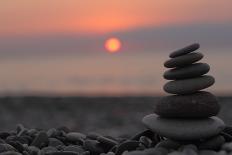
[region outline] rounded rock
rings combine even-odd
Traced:
[[[215,80],[212,76],[206,75],[205,76],[201,76],[196,78],[186,79],[181,80],[171,81],[165,84],[163,88],[165,92],[173,94],[181,94],[179,95],[187,94],[191,94],[203,89],[207,88],[213,85],[215,81]]]
[[[192,64],[200,60],[204,57],[202,53],[196,52],[194,53],[192,53],[181,56],[167,60],[164,64],[165,67],[170,68],[181,67]]]
[[[181,79],[192,78],[196,77],[201,76],[209,72],[210,68],[210,66],[208,64],[204,63],[197,63],[195,64],[189,65],[185,67],[181,68],[177,68],[169,70],[164,73],[163,77],[168,80],[176,80]]]
[[[222,136],[218,135],[218,136],[213,137],[199,144],[199,149],[204,149],[217,150],[221,148],[221,147],[225,142],[225,138]]]
[[[187,140],[196,140],[204,138],[209,138],[219,134],[224,128],[225,126],[224,122],[220,119],[216,117],[213,117],[201,119],[178,119],[172,118],[174,119],[166,118],[162,118],[155,114],[151,114],[146,116],[143,118],[143,123],[146,127],[162,136],[166,137],[171,139],[184,141]]]
[[[171,58],[173,58],[183,55],[190,53],[200,48],[200,45],[197,43],[193,43],[195,44],[192,44],[181,49],[177,50],[173,52],[168,56]]]
[[[216,116],[220,110],[220,106],[216,97],[212,94],[208,92],[201,91],[196,93],[187,95],[175,95],[163,97],[155,106],[154,111],[157,115],[164,117],[168,117],[193,118],[207,117]]]

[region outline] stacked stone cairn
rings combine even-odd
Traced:
[[[163,87],[165,92],[173,94],[169,96],[163,97],[155,106],[154,114],[147,115],[143,118],[143,122],[147,128],[171,141],[187,144],[196,144],[200,147],[204,147],[211,143],[212,143],[214,148],[220,147],[226,140],[220,135],[225,126],[223,121],[216,116],[220,110],[220,106],[215,96],[209,92],[200,91],[213,85],[215,81],[213,77],[209,75],[205,75],[210,71],[210,65],[197,62],[203,58],[203,54],[199,52],[194,52],[201,46],[197,43],[173,52],[169,55],[171,59],[167,60],[163,65],[167,68],[171,68],[164,73],[164,78],[171,81],[167,82]]]

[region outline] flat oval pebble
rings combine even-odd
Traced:
[[[151,114],[146,116],[143,118],[143,124],[148,128],[155,132],[156,132],[162,136],[172,139],[177,140],[195,140],[204,138],[208,138],[219,134],[224,128],[225,126],[224,122],[220,119],[216,117],[213,117],[201,119],[178,119],[162,118],[155,114]]]
[[[164,117],[177,117],[190,118],[208,117],[215,116],[219,113],[220,107],[218,103],[217,98],[212,94],[208,92],[201,91],[196,93],[187,95],[173,95],[164,97],[159,101],[155,104],[154,112],[158,115]]]
[[[209,87],[213,85],[215,81],[215,80],[212,76],[206,75],[204,76],[203,76],[195,78],[187,79],[172,81],[166,83],[163,88],[165,92],[173,94],[181,94],[181,95],[185,94],[189,94],[194,93],[198,91]]]
[[[83,141],[86,137],[87,136],[81,133],[75,132],[71,132],[67,134],[66,133],[66,138],[68,141],[75,142]]]
[[[192,64],[200,60],[204,57],[202,53],[196,52],[195,53],[191,53],[186,55],[181,56],[167,60],[164,64],[165,67],[170,68],[181,67]]]
[[[200,48],[200,45],[197,43],[193,43],[195,44],[192,44],[180,49],[173,52],[168,56],[171,58],[173,58],[183,55],[190,53]]]
[[[195,64],[189,65],[185,67],[181,68],[179,68],[171,69],[165,72],[163,76],[165,79],[170,80],[184,79],[197,77],[200,76],[201,76],[209,72],[210,68],[210,66],[208,64],[204,63],[197,63]]]

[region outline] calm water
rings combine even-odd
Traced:
[[[97,95],[107,95],[130,94],[163,94],[162,86],[165,82],[162,77],[162,75],[165,70],[163,63],[168,57],[169,52],[160,51],[156,52],[126,53],[109,54],[104,52],[97,54],[77,54],[67,55],[45,56],[42,55],[38,56],[9,58],[1,59],[0,64],[0,94],[6,94],[40,93],[44,94],[48,93],[52,94]],[[210,74],[216,78],[216,84],[209,89],[216,93],[226,93],[230,94],[232,90],[232,73],[231,69],[232,65],[232,51],[222,51],[220,52],[211,50],[210,52],[202,52],[206,55],[202,62],[208,62],[211,66]]]

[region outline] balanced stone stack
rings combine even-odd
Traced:
[[[209,87],[214,84],[215,81],[213,77],[209,75],[204,75],[209,72],[210,68],[209,64],[203,63],[195,63],[203,58],[203,54],[199,52],[194,52],[201,46],[198,44],[193,44],[191,45],[171,53],[170,56],[171,59],[167,60],[163,65],[167,68],[172,68],[164,73],[164,78],[168,80],[173,80],[166,83],[163,88],[165,92],[169,93],[174,95],[167,96],[162,98],[156,105],[154,110],[155,114],[148,115],[143,118],[143,122],[146,127],[162,136],[175,141],[182,142],[192,143],[193,142],[204,142],[206,143],[213,139],[219,143],[223,143],[223,137],[219,134],[224,128],[224,122],[216,116],[220,110],[220,106],[215,96],[208,92],[202,90]]]

